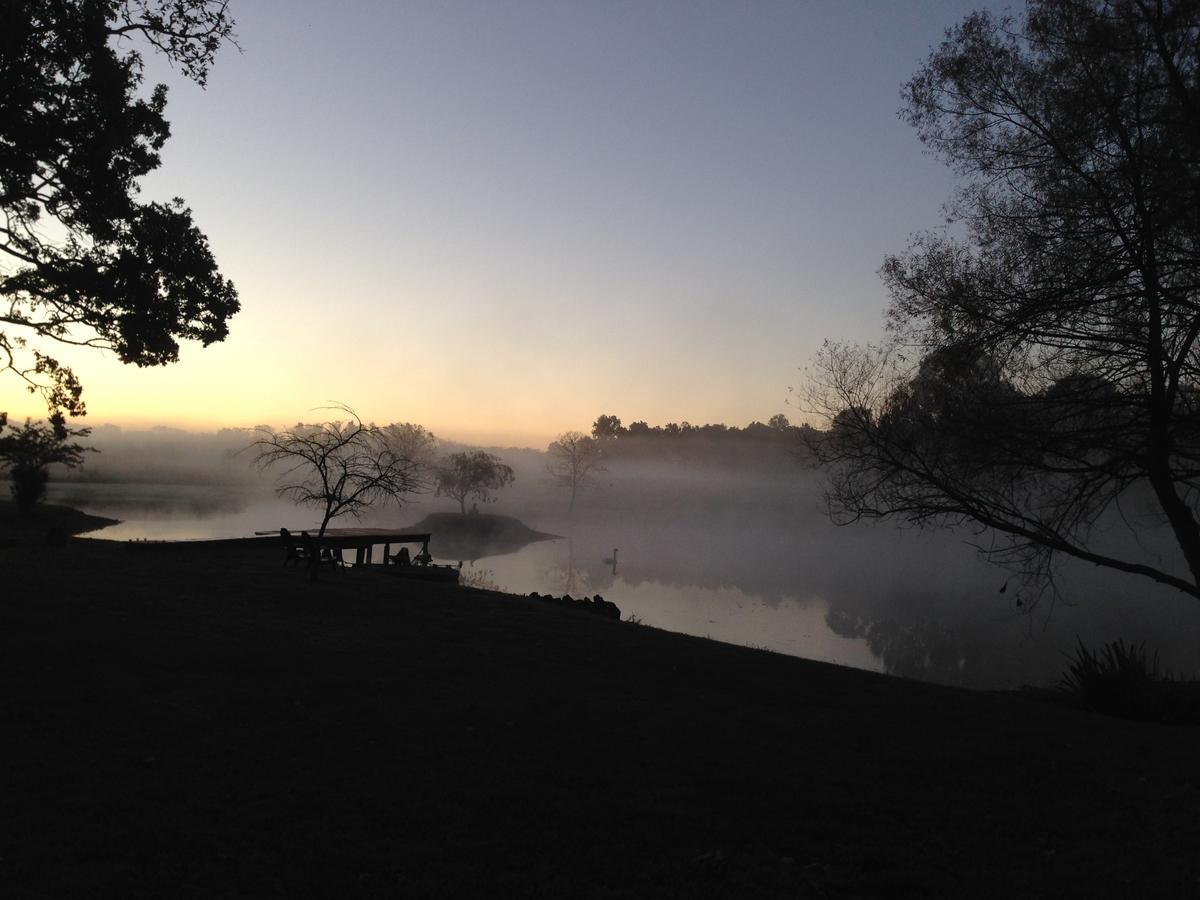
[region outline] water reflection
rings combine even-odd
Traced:
[[[870,651],[881,663],[884,671],[894,675],[955,685],[980,686],[1001,681],[1018,682],[1026,677],[1025,666],[1012,665],[1018,658],[1014,653],[998,653],[994,642],[971,642],[960,632],[937,620],[925,619],[906,622],[895,619],[876,620],[835,607],[828,610],[824,621],[835,634],[865,640]]]
[[[776,525],[768,529],[611,521],[573,530],[569,540],[483,561],[495,582],[510,590],[602,595],[645,622],[671,630],[881,671],[899,676],[982,689],[1056,683],[1078,638],[1093,646],[1119,638],[1138,641],[1159,652],[1162,663],[1182,676],[1200,672],[1200,609],[1187,598],[1162,591],[1148,598],[1138,580],[1079,566],[1064,565],[1059,577],[1064,596],[1084,598],[1074,603],[1045,599],[1031,611],[1005,586],[1007,574],[983,561],[965,541],[946,535],[873,527],[842,529]],[[621,546],[619,575],[610,564],[612,546]]]
[[[540,531],[566,535],[565,539],[502,547],[509,552],[481,552],[463,567],[463,582],[521,593],[601,594],[629,615],[656,627],[911,677],[983,689],[1056,682],[1077,637],[1092,645],[1119,638],[1145,642],[1176,674],[1195,675],[1200,669],[1200,606],[1187,598],[1149,589],[1136,579],[1080,566],[1064,568],[1062,590],[1076,604],[1040,605],[1033,614],[1016,606],[1013,589],[1001,594],[1005,573],[981,561],[964,540],[943,534],[898,531],[888,526],[834,528],[821,515],[793,505],[741,504],[739,515],[671,508],[657,515],[595,514],[585,524],[539,519],[537,509],[520,514],[526,523]],[[311,513],[262,492],[212,492],[186,485],[53,485],[52,500],[125,521],[99,535],[118,539],[228,537],[286,526],[295,531],[316,526]],[[424,517],[421,506],[399,513],[381,509],[361,523],[377,527],[410,527]],[[440,561],[455,563],[462,559],[448,543],[439,550],[436,532],[431,550]]]
[[[594,537],[573,538],[529,546],[516,553],[490,557],[464,566],[463,577],[467,584],[496,587],[518,593],[540,592],[578,597],[600,594],[620,607],[623,616],[653,627],[783,653],[879,671],[882,667],[863,639],[836,634],[825,622],[826,604],[821,598],[777,595],[768,598],[752,595],[732,583],[704,586],[648,576],[644,570],[633,580],[613,572],[611,557],[593,552]]]

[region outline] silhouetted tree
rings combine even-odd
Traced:
[[[448,496],[460,503],[460,512],[466,514],[466,500],[472,496],[485,503],[493,499],[491,493],[513,483],[515,477],[512,468],[503,462],[501,458],[483,451],[468,451],[448,455],[437,467],[435,472],[436,484],[435,493],[439,496]]]
[[[596,439],[576,431],[568,431],[560,435],[548,448],[548,469],[558,482],[570,490],[569,514],[573,514],[578,491],[585,485],[591,473],[599,466],[601,458],[600,445]]]
[[[768,421],[768,426],[773,429],[780,432],[786,432],[791,426],[790,422],[787,416],[780,413],[772,416]]]
[[[411,423],[394,423],[382,427],[381,431],[383,438],[390,450],[398,456],[409,460],[414,464],[416,472],[421,479],[432,481],[435,477],[439,442],[435,435],[426,430],[423,426]]]
[[[47,422],[33,422],[28,418],[20,428],[10,428],[6,435],[7,415],[0,412],[0,467],[8,470],[12,483],[12,494],[19,510],[28,514],[43,497],[49,477],[49,466],[57,464],[70,468],[78,467],[83,461],[85,453],[91,449],[70,440],[88,436],[90,429],[74,429],[67,427],[62,414],[53,414]]]
[[[814,442],[814,451],[833,468],[833,512],[850,518],[896,516],[915,521],[980,523],[1000,535],[999,558],[1043,577],[1057,553],[1142,576],[1200,597],[1200,526],[1196,517],[1200,468],[1200,355],[1200,255],[1196,224],[1200,219],[1200,4],[1178,0],[1032,0],[1020,21],[977,12],[952,31],[908,85],[906,114],[924,143],[959,172],[964,181],[949,209],[966,236],[924,235],[882,267],[891,295],[892,344],[877,349],[826,345],[819,358],[812,405],[836,425],[837,439]],[[1184,557],[1186,570],[1100,547],[1092,531],[1101,514],[1134,488],[1146,494]]]
[[[137,201],[138,179],[160,166],[159,152],[170,133],[164,114],[167,89],[162,85],[139,97],[144,62],[128,39],[142,39],[201,86],[220,44],[231,40],[233,23],[222,0],[13,0],[5,5],[0,33],[0,296],[0,370],[16,374],[33,391],[40,391],[52,414],[83,415],[82,388],[72,371],[36,345],[38,341],[111,349],[122,362],[145,366],[177,361],[180,338],[210,344],[227,336],[227,320],[240,308],[234,286],[220,275],[207,241],[181,200],[145,203]]]
[[[593,437],[600,440],[614,439],[626,433],[626,429],[622,425],[620,418],[615,416],[601,415],[596,420],[593,425],[592,432]]]
[[[322,520],[317,536],[323,536],[331,519],[347,514],[357,517],[377,502],[399,502],[402,496],[421,488],[414,461],[394,452],[382,430],[372,424],[364,424],[349,406],[337,405],[329,408],[348,416],[345,421],[333,420],[318,424],[301,424],[282,432],[262,431],[260,439],[249,445],[261,470],[280,469],[276,491],[298,503],[322,509]]]

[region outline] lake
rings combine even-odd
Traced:
[[[532,528],[564,537],[531,544],[515,552],[462,561],[464,583],[518,593],[600,594],[620,607],[623,617],[667,630],[908,677],[976,688],[1003,688],[1056,682],[1079,638],[1092,645],[1119,638],[1143,641],[1177,674],[1200,675],[1200,610],[1194,600],[1148,586],[1133,578],[1077,566],[1060,576],[1064,601],[1019,592],[1007,572],[983,561],[968,543],[975,536],[905,530],[886,524],[836,528],[815,507],[810,491],[732,489],[725,483],[679,501],[679,492],[647,498],[634,509],[625,503],[597,501],[573,522],[543,501],[524,509],[495,511],[516,514]],[[51,483],[48,500],[123,521],[90,536],[118,540],[236,537],[281,527],[315,529],[320,520],[309,511],[256,489],[217,489],[204,485]],[[425,498],[424,502],[335,523],[404,528],[446,505]],[[440,562],[461,562],[439,556],[436,533],[430,549]]]

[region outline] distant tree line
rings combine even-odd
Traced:
[[[744,427],[715,424],[694,425],[686,421],[653,426],[644,421],[635,421],[626,426],[618,416],[605,414],[598,417],[592,425],[592,436],[603,447],[603,455],[611,459],[664,459],[691,463],[724,464],[748,463],[775,458],[786,458],[786,452],[805,453],[807,445],[817,433],[809,425],[792,425],[785,414],[776,414],[765,423],[754,421]]]

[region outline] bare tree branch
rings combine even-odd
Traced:
[[[331,520],[342,515],[358,517],[377,503],[400,502],[403,496],[422,489],[417,462],[394,451],[383,429],[364,423],[350,407],[338,404],[324,408],[347,415],[345,422],[336,419],[313,425],[302,424],[281,432],[262,430],[260,438],[250,445],[256,465],[264,471],[278,468],[276,492],[299,504],[317,507],[323,514],[318,536],[323,536]]]

